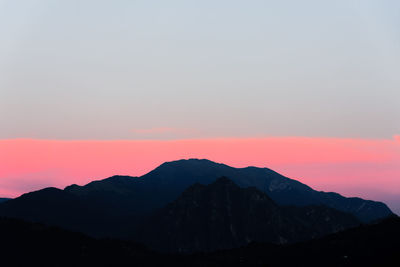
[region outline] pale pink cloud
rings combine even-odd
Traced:
[[[272,137],[270,138],[233,138],[174,140],[151,140],[87,141],[43,140],[20,139],[0,140],[0,196],[16,196],[24,192],[47,186],[63,187],[72,183],[84,184],[95,179],[100,179],[117,174],[139,176],[153,169],[163,162],[186,158],[205,158],[237,167],[254,166],[271,168],[289,177],[297,179],[319,190],[340,192],[350,196],[376,197],[378,191],[381,200],[385,200],[385,195],[400,195],[400,143],[397,139],[350,139],[332,138]]]

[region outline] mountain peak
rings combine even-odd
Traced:
[[[158,167],[167,166],[190,166],[199,165],[208,166],[212,166],[225,165],[207,159],[191,158],[187,159],[183,159],[165,162]]]

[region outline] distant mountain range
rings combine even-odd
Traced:
[[[318,237],[353,226],[359,221],[368,223],[394,215],[384,203],[356,198],[346,198],[336,193],[319,192],[297,181],[285,177],[267,168],[236,168],[206,160],[189,159],[165,163],[142,177],[115,176],[102,180],[92,182],[84,186],[72,185],[62,190],[55,188],[47,188],[26,194],[0,204],[0,215],[53,225],[99,237],[111,237],[142,241],[157,249],[163,249],[168,242],[176,242],[168,245],[176,251],[210,250],[244,245],[255,240],[278,243],[298,241]],[[203,233],[198,240],[190,234],[200,219],[205,225],[221,230],[219,239],[204,240],[207,234],[213,238],[218,238],[208,230],[197,228],[196,232]],[[159,235],[163,243],[156,244],[149,228],[152,224],[154,228],[166,230]],[[233,215],[228,219],[219,217],[213,220],[210,208],[214,205],[216,214]],[[174,240],[168,239],[167,233],[177,233],[182,232],[181,237]],[[231,196],[229,201],[217,196],[216,192]],[[184,216],[189,213],[192,219],[184,221]],[[139,235],[143,232],[149,233],[146,239]],[[221,180],[215,183],[221,176],[228,177]],[[243,226],[244,217],[249,224]],[[156,223],[161,221],[166,223],[161,226]],[[202,204],[198,209],[194,203]],[[182,242],[188,245],[181,246]]]

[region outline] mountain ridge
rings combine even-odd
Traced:
[[[151,185],[156,189],[172,183],[182,183],[178,191],[172,192],[173,196],[165,200],[167,202],[172,201],[181,192],[193,183],[198,182],[205,184],[209,184],[219,177],[224,176],[230,177],[241,187],[255,186],[269,195],[279,204],[284,205],[295,205],[302,206],[316,204],[324,205],[335,208],[342,211],[349,212],[357,216],[362,222],[368,222],[394,214],[383,202],[363,199],[359,197],[345,197],[335,192],[316,191],[309,186],[298,181],[284,176],[266,167],[262,168],[251,166],[240,168],[234,168],[222,163],[218,163],[205,159],[196,159],[192,158],[166,162],[157,167],[148,173],[138,177],[118,175],[94,182],[99,182],[120,177],[133,179],[138,183],[143,183],[145,188],[151,181],[156,182],[156,185]],[[190,167],[190,170],[177,171],[176,170]],[[80,187],[81,189],[93,183]],[[195,174],[197,172],[201,173],[201,175]],[[184,180],[191,180],[187,182]]]
[[[221,176],[229,177],[234,183],[243,188],[252,186],[265,193],[277,204],[283,206],[295,206],[322,205],[353,214],[363,222],[370,222],[392,215],[390,209],[383,203],[358,199],[351,199],[343,197],[338,194],[321,193],[304,184],[283,176],[276,172],[267,168],[248,167],[244,168],[234,168],[227,165],[206,160],[191,159],[168,162],[162,164],[150,172],[140,177],[135,177],[119,175],[100,180],[94,181],[83,186],[74,185],[68,186],[63,190],[57,189],[46,189],[28,193],[20,197],[0,204],[0,215],[20,218],[32,221],[48,223],[76,231],[80,231],[95,236],[106,237],[110,236],[122,238],[128,234],[132,234],[132,229],[143,223],[144,218],[173,201],[187,188],[196,183],[206,185],[211,183]]]

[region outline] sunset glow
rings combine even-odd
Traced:
[[[117,174],[136,176],[145,174],[164,162],[187,158],[205,158],[236,167],[244,167],[248,166],[267,167],[307,184],[318,190],[336,191],[347,196],[358,196],[386,201],[393,210],[399,212],[399,207],[392,204],[400,194],[400,143],[396,140],[372,139],[307,138],[303,137],[273,137],[269,138],[231,138],[159,141],[155,140],[81,141],[14,139],[0,141],[0,196],[15,197],[23,193],[48,186],[63,187],[74,183],[82,185],[94,180],[102,179]]]

